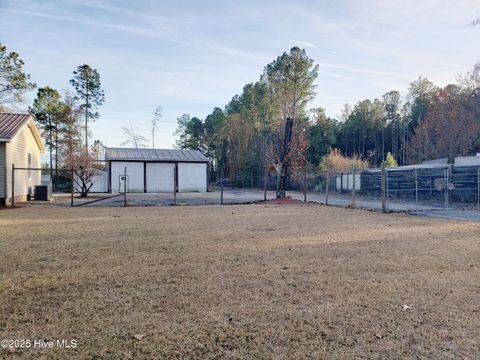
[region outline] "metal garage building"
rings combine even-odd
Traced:
[[[106,148],[105,155],[106,167],[108,174],[108,191],[112,193],[123,192],[124,186],[124,173],[126,167],[126,184],[127,192],[173,192],[176,178],[177,192],[207,192],[207,175],[208,159],[198,150],[176,150],[154,149],[120,148]]]

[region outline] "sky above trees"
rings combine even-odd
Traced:
[[[293,46],[303,47],[319,67],[317,94],[311,105],[325,107],[328,115],[336,117],[345,102],[353,104],[363,99],[380,97],[389,90],[397,90],[405,94],[409,84],[422,74],[440,86],[455,81],[458,73],[467,73],[480,58],[480,28],[467,26],[480,12],[480,0],[448,0],[396,1],[384,0],[292,1],[136,1],[68,0],[62,1],[0,0],[0,38],[10,51],[18,51],[25,62],[25,69],[39,87],[50,86],[59,89],[69,88],[68,82],[77,64],[86,63],[99,70],[106,99],[99,120],[91,125],[94,137],[109,146],[117,146],[124,141],[122,127],[134,126],[147,140],[151,138],[151,122],[157,105],[165,108],[156,135],[156,146],[166,148],[173,146],[177,117],[185,113],[204,118],[216,106],[222,107],[249,82],[257,80],[265,65]],[[32,93],[22,108],[27,108],[36,94]]]

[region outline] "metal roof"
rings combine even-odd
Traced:
[[[31,118],[31,114],[0,112],[0,141],[10,141],[19,131]]]
[[[147,161],[170,162],[208,162],[208,158],[203,155],[199,150],[182,150],[160,149],[127,148],[105,148],[105,160],[108,161],[112,160],[115,161]]]

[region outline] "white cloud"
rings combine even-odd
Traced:
[[[192,39],[188,36],[182,36],[183,32],[182,28],[173,28],[169,27],[164,30],[161,25],[157,24],[153,27],[148,27],[120,24],[114,24],[101,21],[90,20],[80,16],[60,15],[42,12],[13,9],[2,9],[5,11],[17,14],[32,16],[56,20],[71,22],[118,31],[134,35],[166,41],[185,46],[197,50],[209,50],[221,54],[239,57],[251,60],[263,60],[270,55],[261,54],[250,51],[217,44],[210,42]]]

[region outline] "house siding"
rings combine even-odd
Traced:
[[[4,202],[5,201],[6,187],[6,143],[2,142],[0,142],[0,204]]]
[[[11,205],[11,193],[12,163],[16,168],[20,167],[24,168],[28,168],[28,153],[32,154],[31,168],[41,168],[40,150],[30,128],[26,125],[10,142],[6,144],[5,150],[6,154],[6,186],[5,205]],[[33,194],[35,185],[41,185],[41,171],[35,170],[31,170],[29,179],[28,170],[15,170],[15,200],[25,200],[30,188]]]

